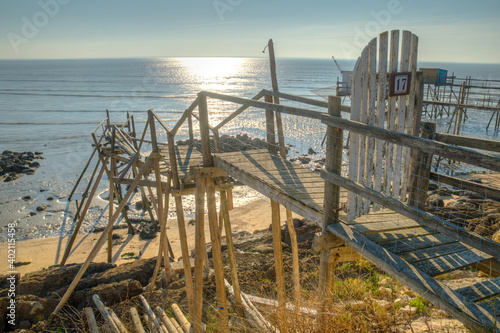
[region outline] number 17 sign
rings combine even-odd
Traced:
[[[392,73],[390,78],[389,91],[389,96],[395,96],[408,95],[410,91],[411,76],[411,72],[402,72],[398,73]]]

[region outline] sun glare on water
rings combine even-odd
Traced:
[[[185,68],[186,74],[192,77],[196,81],[201,82],[201,89],[204,90],[220,91],[229,90],[229,85],[232,79],[235,79],[241,72],[246,59],[242,58],[209,57],[194,57],[192,58],[180,58],[181,65]]]

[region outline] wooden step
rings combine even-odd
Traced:
[[[466,287],[460,288],[455,291],[459,294],[465,297],[469,300],[475,302],[490,298],[495,296],[500,295],[500,277],[498,277]]]

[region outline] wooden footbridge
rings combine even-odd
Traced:
[[[195,266],[193,270],[188,260],[183,260],[187,293],[194,332],[200,332],[203,295],[203,269],[206,264],[205,206],[208,212],[221,330],[228,331],[226,288],[221,258],[221,231],[225,230],[231,269],[232,294],[237,308],[251,317],[247,299],[241,296],[230,221],[232,178],[271,198],[272,220],[278,300],[280,309],[286,304],[281,247],[279,204],[286,208],[286,219],[292,239],[294,295],[296,301],[300,301],[298,251],[291,212],[315,222],[324,232],[315,240],[321,245],[320,288],[326,288],[331,264],[352,259],[352,251],[371,262],[475,331],[498,331],[500,327],[500,244],[441,219],[422,210],[430,177],[430,163],[434,154],[500,173],[500,158],[470,148],[488,148],[498,152],[498,145],[471,138],[463,147],[433,140],[433,124],[421,123],[423,80],[416,70],[418,37],[406,31],[402,33],[401,49],[399,31],[393,31],[371,41],[356,63],[351,106],[342,106],[338,97],[331,97],[325,102],[279,92],[273,76],[273,90],[263,90],[251,99],[201,91],[173,128],[169,128],[153,110],[148,111],[148,120],[141,136],[136,133],[132,118],[122,125],[114,125],[107,119],[100,126],[103,132],[99,139],[94,135],[97,150],[102,161],[102,168],[98,178],[105,172],[110,180],[110,219],[108,225],[55,311],[62,308],[106,239],[111,239],[112,226],[119,217],[136,187],[142,187],[141,192],[149,194],[161,228],[157,265],[151,289],[161,268],[162,258],[167,275],[170,269],[166,225],[170,194],[175,201],[183,259],[189,257],[182,203],[182,195],[196,194]],[[326,125],[326,161],[320,175],[287,160],[282,114],[308,118]],[[265,110],[267,149],[227,152],[222,152],[220,134],[226,124],[243,114],[250,107]],[[490,277],[482,282],[454,290],[433,277],[470,266],[487,273]],[[216,125],[211,121],[207,98],[238,104],[238,109]],[[410,74],[407,93],[393,96],[390,89],[396,73]],[[80,202],[76,233],[94,193],[88,185],[86,199]],[[342,176],[344,135],[350,134],[347,177]],[[177,145],[176,133],[186,125],[189,133],[189,145]],[[316,107],[312,109],[280,104],[280,98]],[[140,153],[144,143],[152,145],[150,154]],[[130,186],[124,195],[115,184],[126,184]],[[158,129],[166,133],[166,142],[159,142]],[[119,197],[120,204],[113,210],[113,192]],[[270,40],[271,69],[274,69],[274,51]],[[216,209],[216,191],[220,192],[220,210]],[[341,111],[349,111],[351,119],[341,118]],[[72,250],[70,240],[62,265]],[[251,320],[256,328],[264,329],[257,320]],[[194,145],[197,134],[202,148]],[[119,173],[116,160],[124,163]],[[193,127],[196,120],[199,126],[199,133]]]

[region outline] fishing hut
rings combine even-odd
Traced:
[[[425,83],[423,74],[417,70],[418,37],[410,32],[394,30],[382,33],[365,47],[354,68],[352,79],[351,105],[342,105],[340,97],[331,96],[325,101],[288,94],[278,90],[273,42],[269,41],[269,49],[272,90],[262,89],[252,99],[205,91],[200,92],[173,126],[168,126],[153,110],[149,110],[147,121],[142,132],[138,132],[131,117],[123,124],[113,124],[108,117],[101,123],[99,135],[93,133],[100,169],[93,178],[98,183],[106,172],[110,188],[109,222],[54,312],[60,311],[103,244],[108,241],[107,252],[111,253],[112,226],[124,212],[127,201],[137,188],[149,199],[158,219],[161,236],[156,267],[150,289],[162,268],[168,276],[170,261],[166,223],[170,197],[174,200],[183,258],[189,258],[188,241],[195,244],[195,264],[192,268],[189,260],[183,260],[185,282],[192,328],[196,333],[202,330],[203,286],[203,269],[210,264],[206,259],[206,241],[211,240],[217,295],[217,306],[221,331],[228,332],[228,293],[234,301],[235,309],[244,314],[257,331],[270,331],[274,329],[240,288],[230,218],[232,188],[235,180],[258,191],[270,199],[278,311],[285,311],[287,301],[285,289],[280,228],[283,219],[288,226],[292,240],[293,270],[293,301],[300,305],[301,294],[298,249],[291,212],[316,223],[321,229],[314,242],[321,244],[319,275],[319,288],[325,295],[332,268],[336,263],[353,259],[353,253],[365,258],[475,331],[499,331],[500,285],[500,244],[490,239],[489,234],[447,221],[435,211],[424,210],[430,181],[439,181],[475,193],[484,200],[500,199],[499,188],[432,173],[430,167],[433,156],[440,156],[500,173],[500,158],[488,152],[500,152],[499,142],[436,133],[434,123],[423,122]],[[319,173],[290,161],[287,131],[305,132],[309,123],[323,129],[317,136],[320,142],[326,134],[325,161]],[[251,111],[264,125],[261,139],[266,141],[265,149],[227,150],[223,138],[231,123],[242,117],[249,117]],[[455,290],[434,277],[469,266],[487,273],[488,279]],[[187,239],[182,198],[186,195],[194,195],[196,204],[196,230],[194,239]],[[225,277],[221,257],[221,235],[226,234],[230,266],[229,282]],[[76,233],[95,190],[93,186],[80,204]],[[221,119],[214,110],[219,102],[236,106],[234,110]],[[187,145],[176,138],[181,131],[188,133]],[[280,206],[286,207],[286,216],[280,217]],[[205,234],[205,210],[210,232]],[[116,208],[112,200],[113,195],[120,201]],[[62,265],[71,249],[70,240]],[[345,144],[349,133],[351,140],[347,149]],[[126,192],[117,188],[127,184]],[[147,143],[151,151],[142,151]],[[220,202],[217,209],[216,191]]]

